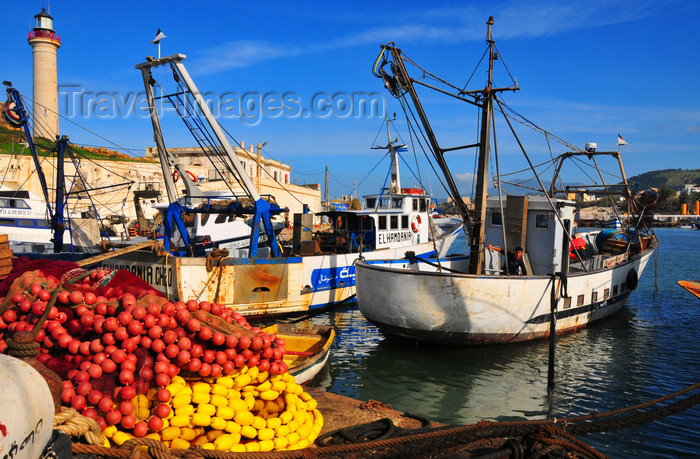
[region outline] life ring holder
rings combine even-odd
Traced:
[[[193,182],[197,182],[198,181],[196,176],[191,172],[187,170],[185,170],[185,172],[190,178]],[[172,175],[173,177],[174,182],[178,181],[180,177],[180,173],[179,170],[175,170]]]
[[[420,215],[415,215],[412,220],[411,224],[411,228],[414,233],[418,233],[419,232],[422,221]]]

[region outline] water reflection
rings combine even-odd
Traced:
[[[335,312],[334,316],[326,314],[309,319],[310,323],[335,323],[340,331],[327,372],[312,382],[313,386],[364,401],[372,399],[390,403],[395,409],[421,415],[448,424],[469,424],[483,419],[502,420],[544,418],[548,411],[546,390],[548,346],[546,341],[487,347],[438,347],[386,336],[364,319],[354,305]],[[700,302],[675,284],[678,279],[700,279],[700,263],[682,263],[687,258],[696,259],[700,245],[700,231],[657,230],[661,245],[657,274],[652,260],[639,286],[619,313],[587,329],[559,338],[557,346],[556,375],[552,412],[557,417],[603,412],[645,402],[700,381],[700,353],[696,350],[700,336]],[[584,440],[606,454],[617,457],[643,453],[652,456],[700,455],[700,448],[695,441],[700,423],[700,410],[696,408],[659,421],[630,429],[587,436]],[[655,274],[660,292],[654,293]]]

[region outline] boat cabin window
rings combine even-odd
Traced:
[[[610,290],[609,288],[605,288],[604,291],[604,298],[602,299],[606,300],[610,298]]]
[[[21,209],[29,209],[30,207],[24,200],[12,199],[1,199],[0,202],[0,207],[5,207]]]
[[[377,200],[376,197],[369,197],[365,199],[366,204],[365,207],[368,208],[375,208]]]
[[[18,226],[29,227],[34,227],[34,220],[28,219],[18,219]]]
[[[5,225],[15,225],[15,219],[0,219],[0,224]]]
[[[398,197],[394,197],[393,199],[392,197],[392,208],[401,209],[403,206],[403,198]]]
[[[616,285],[614,286],[613,287],[613,296],[617,296],[618,292],[618,286]]]
[[[217,216],[215,220],[215,224],[219,224],[224,223],[227,221],[227,217],[229,217],[225,214],[217,214]]]
[[[362,226],[362,230],[365,231],[372,230],[374,226],[374,220],[369,216],[363,216],[361,221]]]
[[[409,216],[407,215],[402,215],[401,218],[401,228],[403,229],[407,229],[409,226]]]
[[[549,215],[547,214],[539,214],[537,215],[536,216],[536,227],[545,229],[549,227]]]
[[[340,230],[346,230],[347,228],[347,221],[345,217],[343,216],[338,216],[336,220],[336,224],[335,227]]]
[[[394,215],[390,216],[390,229],[398,229],[398,216]]]
[[[390,200],[388,197],[385,197],[380,199],[379,207],[382,208],[389,208]]]
[[[564,304],[563,309],[570,309],[571,305],[571,297],[565,297],[564,300]]]
[[[201,214],[200,215],[200,225],[202,226],[206,225],[207,222],[210,216],[210,214],[208,213],[203,213]]]
[[[422,212],[426,212],[427,210],[427,200],[425,199],[420,199],[420,211]]]
[[[584,302],[584,295],[582,294],[577,296],[577,306],[583,306]]]
[[[419,206],[418,205],[418,200],[419,199],[415,198],[413,200],[412,210],[414,211],[418,211]]]
[[[358,232],[360,229],[361,224],[361,220],[358,218],[349,218],[348,221],[348,228],[350,232]]]
[[[382,230],[386,230],[387,228],[387,223],[386,216],[379,216],[378,221],[378,229]]]
[[[591,303],[596,303],[598,299],[598,292],[594,291],[592,293]]]
[[[501,226],[502,224],[502,216],[500,212],[497,212],[493,211],[491,217],[491,224],[497,226]]]

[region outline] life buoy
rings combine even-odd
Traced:
[[[631,290],[635,290],[638,285],[638,276],[637,272],[633,269],[630,269],[627,274],[626,280],[627,288]]]
[[[173,178],[174,182],[177,182],[179,179],[180,178],[180,174],[178,170],[175,170],[173,173]],[[186,171],[185,171],[189,177],[190,177],[193,182],[197,182],[197,178],[194,174],[187,170]]]
[[[420,215],[415,215],[411,223],[411,228],[414,233],[418,233],[420,228],[421,223],[422,223]]]
[[[5,104],[5,108],[3,112],[3,119],[10,125],[14,127],[22,127],[23,121],[21,118],[17,109],[17,105],[14,101],[9,101]]]

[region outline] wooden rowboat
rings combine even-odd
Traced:
[[[284,361],[288,365],[290,374],[294,376],[298,384],[305,384],[312,380],[326,364],[330,356],[330,351],[336,337],[334,329],[330,326],[299,327],[293,324],[276,324],[262,329],[269,334],[274,334],[285,340],[286,351],[284,357]]]
[[[678,284],[687,290],[700,299],[700,282],[696,281],[685,281],[681,280],[677,282],[679,283]]]

